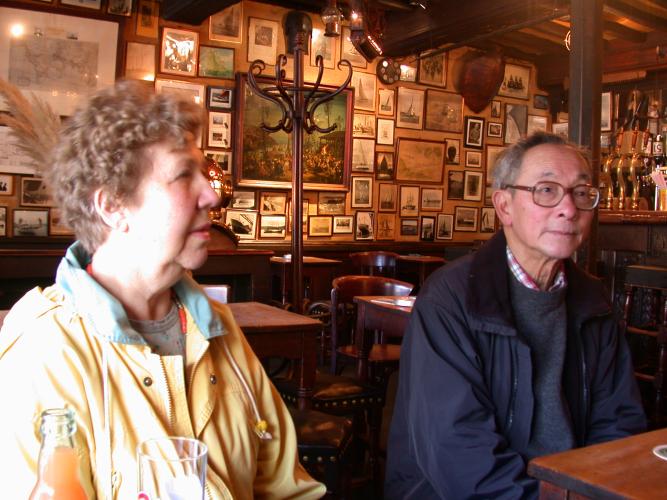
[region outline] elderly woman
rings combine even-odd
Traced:
[[[36,480],[39,414],[46,408],[67,406],[76,411],[78,431],[74,440],[80,456],[80,477],[89,498],[137,498],[136,446],[147,438],[174,435],[198,438],[208,445],[207,498],[317,498],[324,494],[324,486],[312,480],[298,463],[295,433],[290,416],[225,305],[210,302],[187,272],[204,264],[210,239],[208,211],[220,201],[202,173],[203,157],[197,143],[202,122],[200,108],[167,95],[157,95],[137,83],[122,82],[95,95],[66,124],[47,177],[66,220],[78,237],[58,267],[55,286],[29,291],[10,311],[0,336],[0,394],[6,410],[0,413],[0,447],[4,463],[12,464],[2,483],[4,498],[27,498]]]

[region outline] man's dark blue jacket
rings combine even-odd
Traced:
[[[530,349],[516,329],[509,294],[510,271],[506,259],[506,239],[501,231],[477,251],[442,268],[431,276],[419,294],[402,346],[399,385],[388,443],[385,499],[537,498],[537,482],[526,474],[526,452],[530,438],[533,410],[532,366]],[[581,270],[572,261],[565,261],[567,288],[566,297],[568,333],[562,385],[570,412],[577,446],[583,446],[627,436],[644,430],[646,424],[626,340],[619,334],[618,324],[601,282]]]

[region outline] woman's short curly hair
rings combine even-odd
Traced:
[[[108,229],[94,208],[94,193],[102,187],[121,203],[133,200],[139,182],[152,167],[151,159],[146,157],[147,147],[164,141],[180,147],[199,135],[202,124],[202,107],[167,94],[157,94],[150,88],[139,82],[121,81],[114,86],[106,88],[94,94],[83,108],[78,110],[65,124],[54,152],[54,162],[49,166],[45,174],[56,202],[61,207],[64,221],[74,232],[89,253],[93,253],[106,238]]]

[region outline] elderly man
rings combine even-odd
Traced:
[[[587,237],[600,192],[593,186],[590,165],[576,148],[552,134],[538,133],[508,148],[495,165],[493,202],[503,229],[477,252],[463,258],[434,273],[420,292],[403,345],[398,393],[389,439],[385,494],[388,499],[534,498],[538,495],[537,481],[527,476],[526,467],[530,458],[627,436],[645,429],[645,418],[634,378],[630,355],[601,283],[577,267],[569,258]]]

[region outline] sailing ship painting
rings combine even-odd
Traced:
[[[401,186],[400,199],[400,216],[412,216],[417,215],[418,211],[417,201],[419,196],[419,186]]]
[[[381,240],[388,240],[394,238],[395,229],[395,218],[394,214],[378,214],[377,221],[377,234],[376,239]]]
[[[375,106],[376,80],[375,74],[361,73],[354,72],[353,75],[352,83],[355,90],[354,101],[354,109],[360,109],[375,112]]]
[[[421,129],[422,127],[424,100],[424,91],[420,90],[403,87],[398,87],[398,113],[396,126],[406,128]]]
[[[390,152],[376,152],[376,178],[379,180],[389,180],[393,179],[394,175],[394,154]]]
[[[386,89],[380,88],[378,91],[378,98],[379,102],[378,109],[378,114],[383,115],[390,116],[394,116],[394,111],[395,91],[392,89]]]
[[[247,212],[235,210],[226,210],[226,222],[231,228],[234,233],[241,239],[255,239],[255,232],[257,217],[257,212]]]
[[[373,172],[373,158],[375,141],[371,139],[353,139],[352,164],[352,171],[367,172]]]

